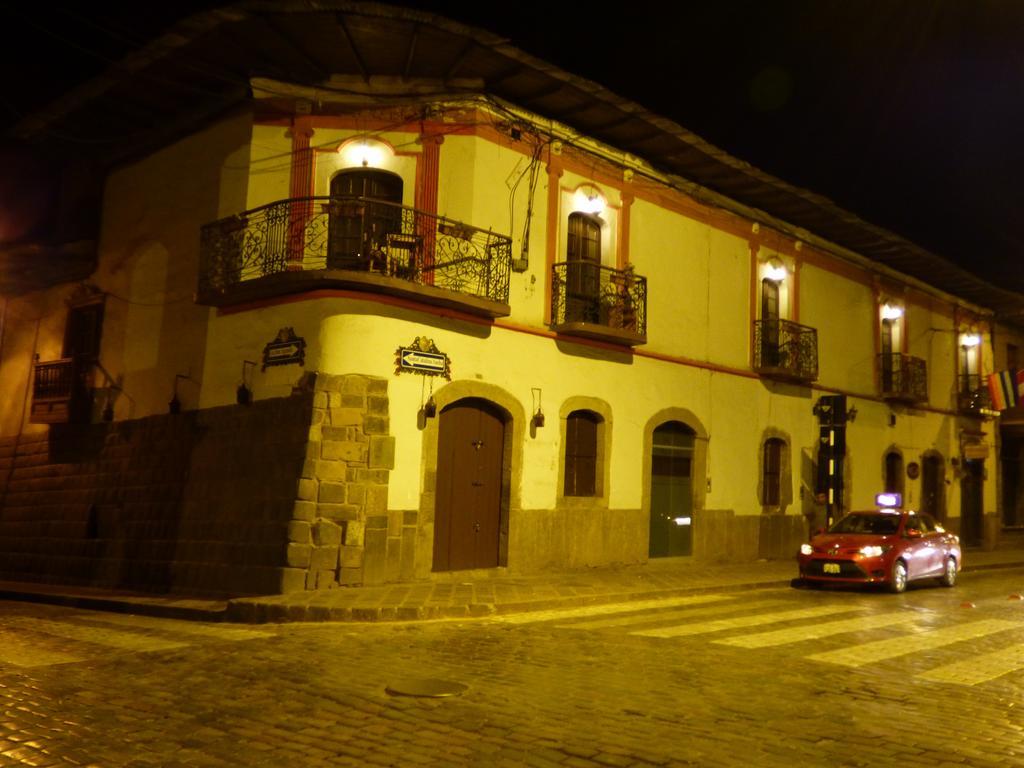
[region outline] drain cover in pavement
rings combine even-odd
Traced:
[[[430,678],[412,678],[401,680],[388,684],[385,689],[388,694],[406,696],[440,698],[458,695],[467,690],[468,686],[455,682]]]

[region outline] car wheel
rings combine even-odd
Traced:
[[[897,594],[905,591],[907,583],[907,568],[905,563],[901,560],[896,560],[893,564],[889,584],[890,591]]]
[[[943,575],[940,579],[941,586],[950,587],[955,586],[957,579],[957,564],[955,558],[951,556],[946,559]]]

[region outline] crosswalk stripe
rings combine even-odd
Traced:
[[[765,601],[746,602],[741,605],[735,602],[710,606],[636,615],[630,615],[604,619],[597,619],[557,625],[560,629],[581,629],[585,630],[631,626],[639,624],[648,624],[672,622],[732,612],[778,607],[787,603],[781,600],[763,600]]]
[[[848,613],[858,609],[845,606],[822,606],[813,608],[774,612],[765,614],[740,616],[732,618],[638,631],[631,632],[632,635],[665,638],[694,635],[800,619],[815,618],[822,616],[840,613]]]
[[[92,623],[109,624],[144,629],[150,629],[172,633],[235,641],[273,637],[273,632],[216,624],[198,624],[187,621],[120,614],[103,615],[92,613],[88,614],[77,614],[71,617],[76,620],[84,620]]]
[[[152,637],[120,629],[111,629],[82,625],[77,625],[42,619],[18,618],[6,623],[10,625],[28,630],[130,651],[150,651],[167,650],[187,647],[187,643]]]
[[[0,628],[0,664],[10,664],[21,667],[29,667],[44,666],[81,661],[81,658],[64,652],[46,649],[37,639],[28,639],[12,631]]]
[[[990,619],[924,631],[918,634],[875,641],[832,651],[814,654],[805,658],[852,667],[857,667],[921,651],[942,647],[966,640],[974,639],[1001,632],[1021,628],[1021,623],[995,619]]]
[[[825,622],[809,626],[801,626],[720,639],[713,642],[720,644],[750,649],[782,645],[847,633],[860,632],[914,622],[921,618],[917,613],[898,613],[861,617]]]
[[[942,666],[917,675],[917,677],[933,681],[966,685],[974,685],[994,679],[1009,673],[1024,669],[1024,645],[1015,644],[1006,648]]]
[[[734,600],[732,596],[720,595],[693,595],[681,597],[584,606],[576,608],[543,610],[511,615],[494,617],[493,621],[508,624],[522,624],[571,618],[634,612],[653,609]]]

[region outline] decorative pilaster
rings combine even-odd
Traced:
[[[312,214],[311,202],[308,198],[312,196],[314,179],[313,154],[311,147],[311,139],[314,132],[306,119],[298,119],[294,123],[290,133],[292,144],[289,197],[296,201],[291,204],[289,212],[288,260],[290,269],[301,270],[305,243],[305,225]]]
[[[422,149],[417,166],[417,175],[414,206],[417,211],[432,217],[438,214],[438,197],[440,148],[445,136],[423,132],[419,139]],[[424,221],[417,223],[417,231],[423,233],[423,267],[429,267],[434,262],[436,228],[432,218],[424,217]],[[433,270],[423,269],[423,281],[428,284],[433,284]]]

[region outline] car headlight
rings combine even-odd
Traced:
[[[811,555],[813,552],[813,547],[807,543],[803,543],[800,547],[800,553],[803,555]]]
[[[862,547],[859,551],[861,555],[868,557],[879,557],[889,550],[889,546],[869,545]]]

